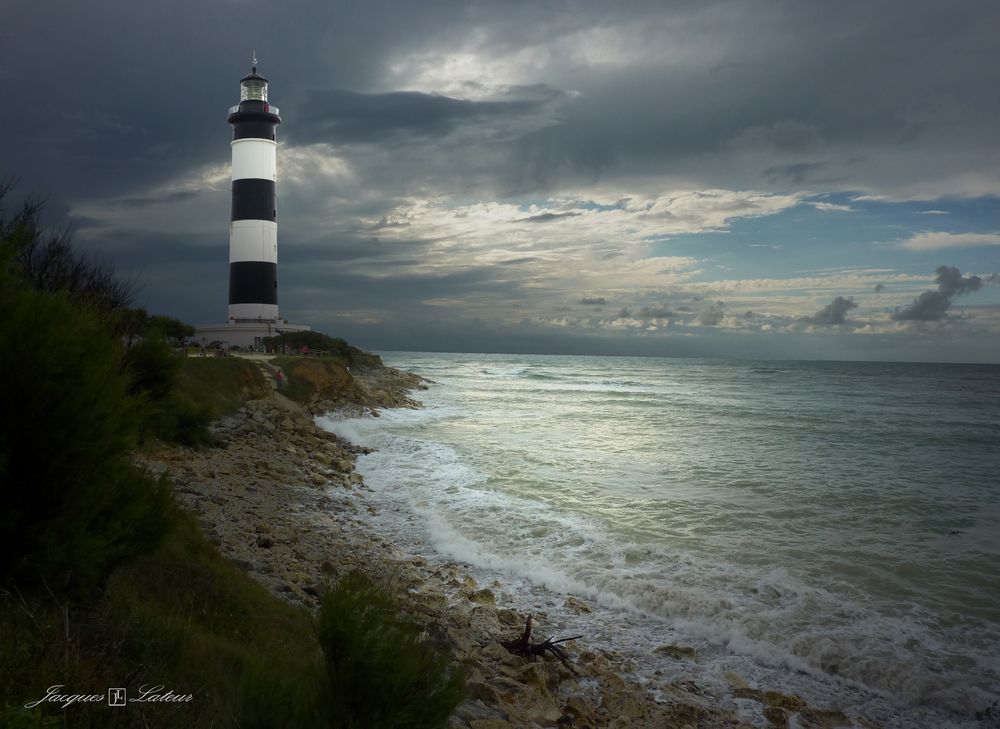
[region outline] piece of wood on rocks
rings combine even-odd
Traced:
[[[581,635],[555,640],[554,636],[538,643],[531,644],[532,616],[528,615],[524,630],[517,639],[509,641],[501,641],[501,645],[513,654],[526,657],[535,656],[543,657],[547,654],[554,655],[573,675],[578,675],[575,669],[570,665],[568,654],[557,644],[582,638]]]

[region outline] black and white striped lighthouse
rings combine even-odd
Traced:
[[[232,194],[229,245],[228,319],[226,324],[201,326],[195,330],[204,343],[219,342],[233,346],[263,347],[267,338],[285,332],[310,330],[309,326],[293,324],[279,317],[277,298],[276,166],[277,156],[276,126],[281,123],[279,109],[268,102],[268,80],[257,73],[257,62],[254,56],[251,72],[240,81],[240,103],[229,108],[228,121],[232,126]]]
[[[240,103],[229,110],[228,121],[233,127],[232,156],[232,196],[230,236],[228,317],[230,321],[275,320],[279,318],[277,300],[276,148],[276,127],[281,121],[279,109],[268,102],[268,80],[257,73],[255,58],[252,71],[240,81]]]

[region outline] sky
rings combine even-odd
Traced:
[[[141,283],[136,303],[197,325],[226,321],[231,130],[225,119],[255,51],[283,121],[278,130],[279,303],[282,316],[369,349],[774,358],[1000,362],[1000,4],[992,0],[879,0],[684,0],[652,2],[371,2],[208,0],[172,2],[7,0],[0,29],[0,88],[6,106],[0,136],[0,176],[18,180],[17,193],[46,195],[48,222],[73,229],[77,242]]]

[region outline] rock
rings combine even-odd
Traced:
[[[482,641],[489,639],[496,639],[500,637],[502,632],[500,624],[497,617],[496,611],[486,607],[476,607],[472,611],[469,617],[469,629],[475,640]]]
[[[809,708],[803,708],[797,718],[797,724],[802,729],[833,729],[836,727],[849,727],[853,725],[850,719],[839,710],[828,710]]]
[[[532,692],[518,697],[517,703],[511,707],[511,714],[517,713],[529,720],[545,726],[555,725],[562,713],[555,699],[547,692]]]
[[[614,717],[625,726],[631,720],[644,718],[649,712],[649,706],[647,702],[642,700],[642,696],[635,692],[627,690],[620,690],[605,693],[602,697],[601,706],[610,716]]]
[[[725,672],[724,677],[730,684],[739,689],[745,689],[749,687],[745,680],[737,674],[733,672]]]
[[[260,564],[254,560],[242,558],[233,558],[231,561],[246,572],[259,571],[260,567]]]
[[[493,592],[487,588],[483,588],[472,593],[468,600],[481,604],[494,605],[496,602],[495,597]]]
[[[592,612],[591,608],[583,601],[573,596],[568,596],[564,603],[564,607],[568,610],[576,614],[588,614]]]
[[[500,703],[500,696],[498,691],[491,685],[482,681],[469,681],[466,685],[466,695],[471,699],[478,699],[488,704],[495,704]]]
[[[784,710],[777,707],[769,707],[764,708],[763,714],[770,724],[775,729],[788,729],[788,718],[786,713]]]
[[[524,662],[524,658],[511,653],[505,648],[498,643],[491,643],[481,650],[480,656],[492,659],[502,664],[512,666],[521,666]]]
[[[359,485],[363,483],[363,478],[360,473],[355,472],[350,473],[350,482],[355,484],[359,484]]]
[[[270,535],[266,534],[260,534],[257,538],[256,542],[257,546],[262,548],[269,549],[274,546],[274,539]]]
[[[506,720],[509,715],[497,705],[489,705],[480,700],[466,700],[457,708],[453,717],[453,722],[452,726],[456,726],[464,728],[470,726],[472,721],[485,719],[494,720]],[[458,720],[457,724],[454,723],[454,719]]]
[[[756,689],[746,687],[744,688],[736,688],[733,692],[733,696],[737,698],[746,698],[754,700],[769,706],[778,708],[793,712],[800,711],[807,707],[806,702],[799,697],[792,695],[787,695],[774,691],[763,691]]]
[[[470,729],[514,729],[513,725],[504,720],[496,719],[476,719],[469,722]]]
[[[570,727],[577,729],[596,729],[595,707],[580,696],[572,696],[565,703],[562,710],[562,714],[559,719],[559,726]]]
[[[653,653],[669,656],[677,660],[692,659],[695,657],[696,653],[693,648],[669,644],[657,647]]]
[[[762,695],[765,703],[769,706],[780,708],[790,711],[799,711],[806,708],[807,705],[805,701],[799,697],[794,695],[787,695],[774,691],[764,691]]]
[[[318,486],[325,485],[328,479],[324,475],[319,473],[315,473],[312,477],[312,483]]]
[[[539,662],[533,662],[519,669],[514,677],[520,682],[524,684],[544,691],[548,690],[547,674],[543,663]]]

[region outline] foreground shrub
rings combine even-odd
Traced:
[[[389,729],[399,727],[422,729],[443,726],[464,695],[464,677],[461,672],[450,667],[448,657],[429,643],[419,627],[403,619],[391,595],[359,573],[352,573],[324,593],[319,622],[319,637],[327,666],[330,726],[346,729]]]
[[[121,560],[154,546],[167,528],[169,497],[165,484],[136,468],[127,457],[137,431],[137,409],[121,366],[121,348],[99,316],[87,307],[72,303],[68,295],[45,293],[24,285],[0,266],[0,396],[0,558],[0,582],[43,580],[51,585],[89,585],[98,582]],[[0,259],[5,255],[0,241]]]

